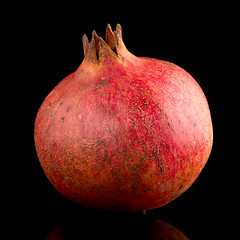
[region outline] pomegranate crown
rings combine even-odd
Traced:
[[[127,50],[123,42],[122,37],[122,28],[120,24],[117,24],[116,29],[117,30],[113,32],[111,27],[109,23],[106,30],[105,41],[102,38],[98,36],[95,30],[93,30],[92,34],[92,38],[90,42],[89,41],[86,35],[87,34],[84,34],[82,39],[83,43],[84,55],[85,59],[89,59],[93,62],[99,64],[103,58],[111,56],[115,56],[113,57],[121,60],[124,61],[124,57],[123,56],[124,54]]]

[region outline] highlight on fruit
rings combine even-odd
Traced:
[[[160,207],[174,200],[188,189],[198,177],[207,162],[211,151],[213,140],[213,130],[210,112],[207,100],[201,88],[191,75],[180,67],[167,61],[144,57],[138,57],[129,52],[123,42],[121,26],[118,24],[115,31],[107,24],[105,40],[99,36],[93,31],[91,41],[84,34],[83,39],[84,58],[77,70],[66,77],[50,92],[41,105],[35,120],[34,136],[36,149],[39,160],[45,174],[53,186],[68,199],[87,207],[112,210],[133,211],[144,211]]]

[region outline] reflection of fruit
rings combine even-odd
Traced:
[[[90,44],[85,34],[83,38],[85,58],[79,68],[60,82],[45,99],[38,112],[35,124],[35,143],[40,162],[47,177],[57,190],[69,199],[89,207],[135,211],[140,211],[159,207],[171,201],[183,193],[196,179],[205,165],[211,151],[213,135],[211,117],[207,101],[201,89],[194,79],[184,70],[174,64],[165,61],[134,56],[126,49],[122,39],[121,28],[118,24],[116,32],[112,32],[111,27],[107,26],[106,42],[94,32]]]
[[[151,239],[155,240],[159,239],[168,240],[188,240],[188,238],[179,230],[170,224],[161,220],[157,220],[156,218],[155,223],[157,225],[151,226],[147,226],[147,228],[143,239],[148,240],[146,239]]]
[[[125,219],[120,222],[119,220],[108,219],[107,221],[100,221],[100,227],[98,222],[94,221],[88,225],[86,223],[70,224],[64,224],[49,232],[45,240],[63,240],[98,239],[111,239],[118,240],[116,239],[147,240],[185,240],[189,239],[179,230],[170,224],[158,219],[150,218],[144,217],[146,218],[130,219]]]

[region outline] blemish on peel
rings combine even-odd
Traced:
[[[158,160],[159,165],[161,169],[161,175],[165,174],[164,173],[164,169],[162,164],[162,160],[159,155],[159,150],[158,145],[153,151],[153,152],[156,156]]]
[[[47,105],[47,109],[50,109],[52,105],[52,103],[49,103],[48,107]]]
[[[174,133],[174,130],[170,123],[168,122],[169,129],[173,131]]]
[[[176,68],[177,66],[175,64],[168,62],[163,62],[164,65],[167,65],[172,66]]]
[[[98,86],[93,86],[93,88],[98,89],[103,87],[109,83],[109,80],[108,79],[104,79],[100,81],[99,81],[97,85]]]

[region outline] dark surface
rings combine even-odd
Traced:
[[[14,80],[14,89],[10,99],[14,98],[15,106],[10,106],[12,117],[8,118],[11,125],[11,138],[6,141],[9,147],[8,155],[10,166],[2,171],[6,174],[7,201],[6,206],[6,218],[8,239],[15,239],[15,234],[20,239],[45,239],[49,232],[61,226],[73,226],[73,236],[76,232],[82,231],[83,239],[103,239],[105,232],[108,239],[141,239],[133,232],[144,228],[145,224],[141,222],[143,217],[140,213],[135,214],[107,212],[90,210],[68,201],[53,188],[46,178],[40,166],[35,150],[33,138],[34,121],[40,104],[57,83],[67,75],[76,70],[83,58],[82,36],[86,33],[90,39],[93,28],[97,31],[98,35],[104,37],[107,23],[111,24],[114,30],[117,23],[121,23],[123,30],[123,39],[128,50],[138,56],[148,56],[173,62],[188,71],[197,81],[202,88],[208,100],[212,116],[214,131],[214,142],[212,152],[207,164],[193,186],[176,200],[161,208],[153,210],[147,212],[147,218],[157,218],[168,222],[180,230],[190,239],[231,239],[228,235],[234,231],[232,216],[240,211],[235,205],[233,196],[238,194],[234,186],[237,181],[233,171],[236,165],[232,164],[234,158],[231,149],[234,148],[225,119],[231,110],[226,100],[227,81],[231,78],[226,78],[223,71],[228,67],[225,55],[232,43],[224,47],[226,43],[222,36],[229,36],[231,30],[225,25],[225,21],[219,11],[213,6],[206,7],[195,5],[190,6],[176,5],[173,2],[162,6],[144,5],[131,9],[126,5],[118,3],[115,7],[95,6],[76,5],[70,6],[61,5],[55,6],[26,6],[19,15],[14,14],[15,20],[13,29],[15,41],[12,47],[13,51],[12,58],[17,63],[10,73]],[[125,237],[131,226],[132,220],[134,229],[129,238]],[[229,126],[236,126],[232,121]]]

